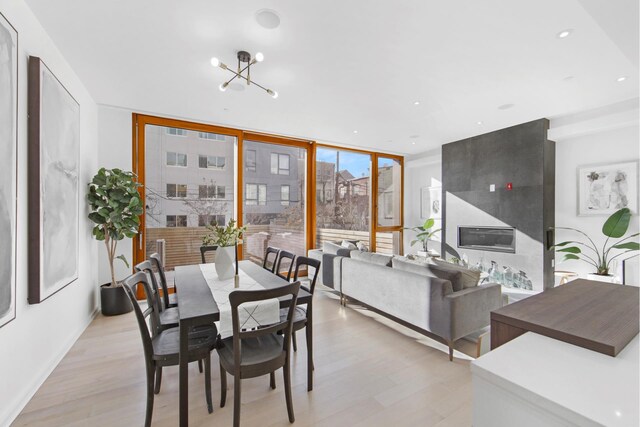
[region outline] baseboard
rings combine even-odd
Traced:
[[[18,400],[18,402],[10,412],[6,416],[4,420],[0,419],[0,426],[10,426],[26,406],[47,379],[59,364],[82,334],[96,317],[99,312],[99,306],[93,312],[84,326],[77,331],[65,344],[62,350],[52,362],[32,383],[27,394]]]

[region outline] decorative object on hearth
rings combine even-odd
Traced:
[[[440,219],[442,215],[442,206],[441,202],[442,186],[433,186],[431,187],[425,187],[421,188],[421,218],[427,218]]]
[[[92,230],[92,235],[99,241],[104,241],[109,263],[111,278],[111,282],[101,285],[100,289],[101,301],[101,310],[104,315],[114,315],[123,314],[134,310],[121,282],[116,279],[114,261],[119,258],[129,269],[129,264],[123,254],[116,256],[117,244],[126,237],[133,238],[138,234],[140,223],[140,217],[143,212],[142,201],[138,189],[141,185],[135,181],[136,177],[132,172],[116,169],[101,168],[89,184],[87,197],[90,212],[87,217],[95,224]]]
[[[209,233],[203,237],[203,245],[214,245],[218,247],[216,254],[215,265],[215,269],[219,279],[224,280],[234,277],[237,269],[234,266],[234,259],[236,259],[235,265],[237,268],[237,258],[236,245],[241,243],[241,238],[247,227],[237,227],[235,219],[231,218],[226,227],[220,226],[216,224],[207,226]]]
[[[38,304],[77,279],[79,267],[79,211],[80,105],[39,57],[30,56],[28,62],[28,203],[29,240],[28,251],[29,288],[28,303]]]
[[[237,58],[238,62],[237,71],[235,71],[215,57],[211,58],[211,63],[214,67],[218,67],[224,70],[226,70],[232,73],[233,77],[219,86],[220,91],[224,92],[232,81],[236,79],[236,78],[245,80],[248,87],[252,84],[252,83],[266,92],[275,99],[278,98],[278,92],[260,85],[251,78],[251,66],[264,60],[264,56],[261,52],[256,53],[255,57],[252,57],[250,53],[246,51],[237,51]]]
[[[591,215],[604,215],[613,213],[623,208],[628,208],[634,214],[638,212],[638,161],[630,162],[578,167],[578,215],[582,216]]]
[[[436,221],[432,218],[429,218],[421,225],[414,227],[405,229],[411,230],[417,233],[416,239],[411,241],[411,246],[419,242],[422,247],[422,252],[427,253],[428,251],[428,241],[432,239],[441,229],[439,228],[431,231]]]
[[[625,254],[640,250],[640,244],[637,238],[640,234],[637,233],[624,237],[627,232],[632,215],[629,208],[623,208],[612,214],[605,222],[602,228],[602,232],[606,238],[602,248],[599,248],[587,234],[577,229],[569,227],[555,227],[555,229],[567,230],[579,233],[587,239],[586,242],[574,241],[564,241],[553,246],[557,251],[564,254],[563,260],[581,260],[595,267],[596,270],[595,275],[609,277],[609,272],[615,259]],[[615,255],[610,252],[613,250],[618,250]],[[611,239],[619,239],[611,243]]]
[[[0,323],[0,327],[16,318],[16,230],[17,196],[17,163],[18,91],[18,33],[0,12],[0,94],[0,154],[0,214],[0,254],[4,254],[0,258]]]

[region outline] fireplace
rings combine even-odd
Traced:
[[[511,253],[515,253],[516,249],[516,237],[515,228],[509,227],[463,226],[458,226],[458,248],[472,249],[486,251],[490,251]]]

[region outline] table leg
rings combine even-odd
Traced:
[[[308,362],[307,360],[308,378],[308,391],[312,391],[313,387],[313,372],[314,368],[313,359],[313,340],[312,303],[307,304],[307,319],[306,330],[307,334],[306,338],[307,344],[307,353]]]
[[[179,324],[180,344],[179,353],[179,425],[182,427],[188,427],[188,338],[189,324],[185,321],[181,321]]]

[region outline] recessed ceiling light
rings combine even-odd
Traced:
[[[622,82],[626,80],[627,78],[626,76],[622,76],[617,78],[617,82]]]
[[[568,37],[572,34],[574,30],[572,29],[566,29],[564,30],[559,32],[556,36],[561,39]]]
[[[477,125],[481,125],[484,123],[481,121],[477,121]]]
[[[276,11],[269,9],[262,9],[257,11],[255,15],[255,19],[259,25],[266,29],[273,29],[277,28],[280,24],[280,18]]]
[[[506,110],[511,108],[514,107],[515,104],[507,103],[509,104],[505,104],[498,106],[498,109],[502,110]]]
[[[420,101],[414,101],[414,105],[420,105]]]
[[[356,134],[358,133],[358,130],[354,130],[353,133]]]
[[[413,140],[412,145],[415,145],[417,143],[414,141]]]

